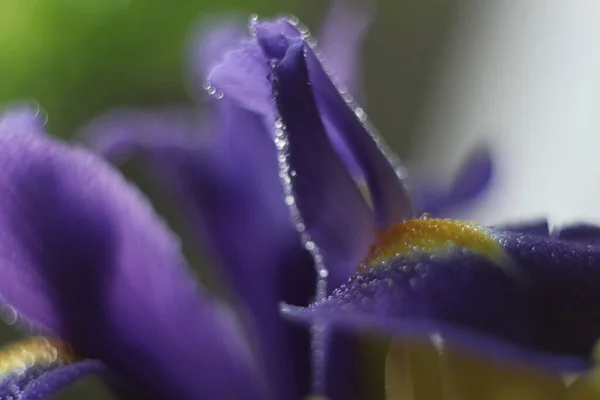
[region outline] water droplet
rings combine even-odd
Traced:
[[[18,318],[18,313],[16,309],[12,306],[8,304],[5,304],[0,306],[0,317],[6,324],[11,325],[15,324],[17,322]]]

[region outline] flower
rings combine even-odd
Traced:
[[[363,130],[331,85],[324,84],[325,76],[311,48],[276,25],[269,25],[259,39],[271,51],[274,67],[272,78],[279,118],[276,131],[285,144],[286,164],[281,170],[293,170],[292,185],[299,214],[305,216],[306,228],[325,255],[336,254],[336,244],[327,241],[352,229],[369,232],[374,243],[353,266],[360,266],[348,282],[307,308],[284,305],[283,311],[292,320],[326,323],[345,328],[380,330],[399,337],[426,337],[439,334],[448,346],[471,350],[495,359],[510,360],[558,371],[579,371],[589,368],[593,346],[600,335],[600,321],[593,307],[599,302],[600,248],[588,244],[597,242],[598,229],[590,226],[575,226],[549,234],[538,225],[521,229],[536,234],[522,233],[520,228],[505,229],[484,227],[477,224],[429,217],[414,219],[399,181],[390,174],[364,172],[374,201],[374,221],[381,232],[376,236],[369,228],[367,207],[358,205],[363,197],[348,188],[353,184],[350,172],[339,165],[325,129],[327,118],[333,115],[320,113],[322,109],[335,110],[335,118],[331,117],[351,146]],[[353,216],[353,228],[314,217],[318,206],[320,214]],[[369,144],[363,142],[352,149],[356,158],[368,158]],[[342,226],[339,231],[322,235],[322,230]],[[366,245],[356,239],[355,248]]]
[[[190,110],[173,109],[163,114],[118,114],[120,125],[113,114],[101,130],[108,135],[95,137],[103,154],[112,157],[143,150],[180,193],[198,219],[201,232],[216,261],[224,268],[241,306],[237,314],[206,294],[194,281],[179,250],[179,244],[139,192],[105,162],[81,148],[68,146],[46,137],[36,112],[25,108],[6,111],[0,120],[0,186],[5,194],[0,205],[1,232],[0,263],[5,280],[0,285],[0,295],[8,310],[14,311],[17,323],[69,343],[73,350],[41,338],[8,350],[4,358],[16,361],[7,367],[0,389],[26,399],[41,398],[88,372],[109,373],[128,383],[145,398],[195,399],[200,398],[299,398],[309,394],[310,340],[307,330],[285,323],[278,313],[279,301],[306,306],[315,295],[322,299],[331,288],[345,282],[369,248],[376,231],[412,215],[409,201],[392,156],[382,154],[383,143],[364,129],[365,111],[349,108],[311,50],[304,29],[288,18],[270,22],[252,21],[255,39],[239,42],[211,72],[209,92],[216,96],[215,113],[200,121]],[[329,332],[312,339],[328,358],[315,361],[314,381],[326,381],[324,390],[331,398],[350,399],[352,389],[348,379],[352,349],[343,331]],[[285,54],[310,56],[313,94],[305,84],[308,71],[294,71],[299,96],[284,97],[290,92],[279,59]],[[199,141],[192,136],[201,126],[215,134]],[[358,186],[367,183],[369,202]],[[279,107],[273,108],[273,88]],[[251,351],[256,340],[258,357]]]
[[[160,173],[164,187],[170,192],[175,191],[195,229],[236,294],[240,305],[249,311],[252,326],[276,397],[290,399],[308,395],[310,388],[310,336],[282,319],[277,305],[282,301],[298,305],[307,305],[315,295],[314,248],[303,246],[290,219],[278,170],[278,157],[273,125],[276,112],[269,80],[271,52],[278,49],[265,47],[262,38],[275,26],[301,38],[303,42],[313,41],[306,29],[292,18],[269,23],[253,20],[250,27],[256,38],[243,38],[234,22],[213,23],[214,29],[208,34],[203,30],[192,40],[190,80],[196,98],[208,93],[208,111],[199,117],[193,110],[175,107],[154,111],[123,109],[110,112],[100,117],[84,130],[83,136],[88,143],[105,157],[118,162],[134,154],[142,154],[150,161],[149,165]],[[336,260],[328,259],[328,283],[332,287],[345,283],[372,240],[371,212],[364,200],[335,214],[322,225],[335,228],[321,232],[322,240],[335,240]],[[320,42],[331,69],[354,89],[358,87],[357,57],[361,36],[368,24],[369,13],[359,13],[347,3],[337,2],[325,26],[324,40]],[[332,120],[327,125],[336,150],[343,153],[344,168],[339,164],[331,172],[345,177],[346,166],[354,172],[348,185],[334,181],[335,176],[323,182],[340,189],[336,196],[354,198],[343,190],[358,191],[352,180],[365,181],[361,168],[366,167],[370,176],[382,177],[378,184],[385,185],[386,179],[397,182],[397,176],[377,147],[371,146],[367,158],[356,159],[345,142],[337,120],[338,110],[322,109]],[[332,338],[328,351],[335,363],[328,363],[326,392],[332,398],[349,399],[356,390],[349,383],[353,367],[353,353],[347,337]],[[483,180],[467,180],[477,188],[467,193],[455,185],[451,189],[453,198],[437,187],[428,199],[437,198],[437,210],[442,213],[445,205],[455,205],[482,191],[488,183],[491,172],[489,157],[485,151],[477,153],[457,182],[465,182],[464,176],[483,170]],[[372,140],[365,132],[357,131],[357,139],[370,144]],[[313,218],[324,219],[325,214],[315,208]],[[332,149],[323,156],[337,160]],[[355,216],[353,207],[365,208]],[[323,200],[314,195],[315,207]],[[333,85],[325,75],[323,85]],[[351,114],[350,118],[358,123],[358,114]],[[346,230],[341,237],[337,230]]]

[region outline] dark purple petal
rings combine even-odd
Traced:
[[[279,130],[281,134],[280,141],[281,147],[288,146],[287,154],[294,197],[290,194],[288,204],[296,203],[308,232],[322,252],[323,264],[331,271],[331,280],[335,285],[343,283],[364,257],[375,235],[371,212],[360,191],[340,160],[326,134],[312,92],[305,59],[306,49],[304,42],[300,40],[289,48],[286,56],[275,69],[275,83],[276,101],[284,129]]]
[[[0,351],[0,399],[13,399],[30,400],[46,398],[52,395],[57,391],[79,379],[91,373],[101,373],[105,371],[105,367],[99,361],[85,360],[74,362],[74,357],[62,343],[41,338],[32,338],[4,347]]]
[[[490,151],[486,148],[477,148],[470,156],[463,167],[456,176],[448,189],[440,188],[436,186],[430,185],[417,186],[411,193],[417,206],[419,211],[429,213],[435,216],[447,217],[460,208],[479,198],[489,187],[493,176],[493,161]]]
[[[3,194],[0,204],[0,229],[3,233],[0,257],[3,278],[0,289],[3,300],[18,311],[20,321],[29,320],[41,328],[54,333],[71,343],[78,354],[98,359],[139,386],[167,398],[222,398],[243,393],[247,398],[261,398],[260,378],[255,375],[249,352],[231,315],[202,293],[181,256],[179,242],[158,218],[142,195],[104,162],[83,149],[72,148],[40,135],[13,134],[9,131],[0,134],[0,190]]]
[[[493,230],[488,237],[504,248],[505,261],[476,251],[441,251],[428,255],[424,253],[408,253],[388,260],[386,266],[374,266],[354,275],[348,285],[343,286],[329,298],[306,309],[288,308],[286,312],[290,318],[302,320],[317,318],[342,325],[363,329],[376,329],[398,336],[425,336],[439,332],[449,345],[473,350],[489,357],[534,364],[548,369],[579,370],[588,367],[592,348],[600,334],[600,317],[595,310],[600,302],[600,250],[594,247],[535,236]]]
[[[534,235],[546,237],[550,236],[550,228],[547,219],[540,219],[532,221],[520,223],[505,224],[498,227],[500,229],[523,234]]]
[[[360,84],[361,46],[373,19],[373,11],[371,7],[347,1],[337,0],[333,5],[319,33],[319,48],[325,59],[327,69],[336,79],[340,83],[346,86],[349,92],[359,96],[361,92]]]
[[[562,228],[558,234],[558,238],[562,240],[592,245],[600,245],[600,227],[594,225],[586,224],[579,224],[577,225],[569,226]]]
[[[375,131],[367,127],[366,115],[362,108],[353,108],[348,103],[349,98],[345,100],[324,70],[313,51],[309,49],[306,53],[307,63],[310,74],[311,83],[318,108],[332,136],[338,135],[337,143],[344,143],[354,157],[356,163],[361,169],[370,192],[375,212],[378,229],[387,229],[391,224],[411,218],[413,214],[409,196],[401,178],[403,170],[398,161]]]
[[[214,116],[218,124],[214,124],[214,131],[190,132],[203,136],[201,146],[193,134],[182,141],[155,131],[155,126],[169,126],[170,120],[164,115],[138,111],[128,115],[109,113],[92,124],[86,134],[89,139],[97,137],[108,143],[128,143],[125,147],[137,149],[139,154],[145,156],[150,166],[163,172],[158,176],[167,192],[174,193],[194,231],[199,233],[213,259],[218,263],[245,309],[249,311],[258,342],[276,398],[293,399],[308,392],[309,342],[306,329],[293,326],[280,318],[277,305],[282,299],[293,304],[306,305],[314,294],[315,275],[310,255],[301,245],[296,232],[289,220],[289,214],[277,170],[277,152],[270,132],[266,129],[261,116],[239,107],[228,96],[215,103]]]

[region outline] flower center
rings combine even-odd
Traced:
[[[387,230],[379,233],[376,242],[371,246],[368,256],[358,269],[381,264],[394,257],[407,256],[422,254],[435,254],[450,250],[465,249],[484,256],[499,264],[506,260],[507,255],[492,233],[490,229],[475,223],[448,219],[431,218],[427,213],[417,219],[411,220],[393,225]]]

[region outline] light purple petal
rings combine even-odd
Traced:
[[[242,41],[238,48],[225,54],[223,61],[212,69],[208,77],[209,93],[221,93],[233,99],[243,107],[272,119],[274,113],[269,84],[269,77],[271,70],[269,62],[265,57],[260,47],[254,40]]]
[[[46,116],[44,112],[38,105],[30,103],[20,103],[1,110],[0,115],[0,134],[8,130],[14,133],[21,133],[25,134],[36,133],[43,133],[46,122]]]
[[[197,147],[203,138],[201,134],[210,129],[210,120],[206,117],[202,120],[200,114],[189,108],[181,105],[150,110],[144,110],[133,108],[125,108],[112,110],[95,119],[80,132],[77,138],[102,156],[116,163],[122,162],[139,153],[183,145]]]
[[[0,262],[3,278],[0,287],[2,299],[18,311],[19,321],[28,320],[70,342],[78,354],[99,359],[120,374],[153,393],[160,393],[170,398],[221,398],[242,393],[248,398],[261,398],[259,377],[255,376],[250,355],[231,315],[202,293],[181,256],[179,242],[158,218],[142,195],[106,163],[83,149],[69,147],[42,135],[13,134],[9,131],[0,134],[0,190],[4,194],[0,203],[0,224],[1,230]]]
[[[238,16],[234,15],[227,16],[215,16],[205,17],[200,20],[197,26],[190,36],[188,47],[187,74],[189,78],[195,94],[199,94],[204,95],[204,86],[208,75],[213,68],[220,63],[227,52],[236,48],[239,43],[241,38],[245,36],[246,32],[245,25],[245,20]]]
[[[333,5],[319,33],[319,51],[324,57],[327,69],[339,83],[345,85],[349,92],[358,97],[361,93],[361,79],[360,74],[362,59],[360,54],[363,40],[372,22],[374,13],[372,7],[345,0],[336,0]]]

